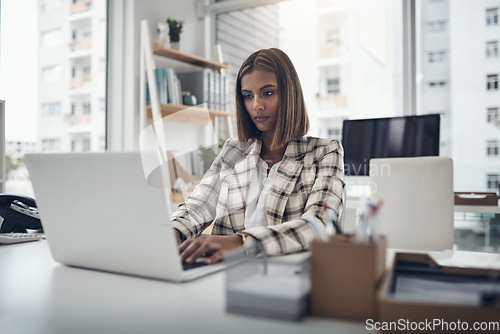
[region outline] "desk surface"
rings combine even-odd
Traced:
[[[294,322],[226,313],[225,306],[224,273],[219,273],[188,283],[180,284],[74,268],[61,265],[53,261],[46,241],[0,246],[0,332],[12,334],[34,333],[38,334],[77,333],[139,333],[143,334],[156,333],[257,333],[368,333],[363,324],[312,317],[306,317],[302,322]]]

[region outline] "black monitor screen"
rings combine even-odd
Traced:
[[[343,121],[342,142],[344,151],[345,175],[369,175],[369,159],[374,158],[400,157],[439,156],[440,118],[439,113],[430,115],[397,117],[387,118],[347,120]]]

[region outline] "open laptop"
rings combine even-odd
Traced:
[[[225,264],[219,263],[183,270],[175,238],[175,234],[169,219],[171,213],[166,204],[164,190],[147,184],[142,166],[140,153],[58,153],[56,154],[27,154],[26,160],[43,226],[54,261],[67,265],[179,282],[192,280],[223,269]]]

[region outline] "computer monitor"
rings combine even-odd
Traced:
[[[440,114],[430,114],[428,115],[410,116],[383,118],[343,120],[342,143],[344,150],[345,175],[356,175],[365,176],[369,175],[369,162],[371,158],[406,157],[431,156],[439,156],[440,136]]]

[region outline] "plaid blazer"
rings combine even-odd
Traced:
[[[345,200],[345,189],[343,163],[343,149],[339,141],[308,137],[300,137],[289,142],[267,200],[267,226],[244,229],[246,198],[252,174],[256,173],[262,142],[258,140],[243,143],[233,137],[226,141],[221,151],[201,181],[195,188],[192,194],[172,215],[172,223],[185,239],[199,236],[205,228],[214,222],[212,233],[219,235],[248,234],[261,242],[269,255],[284,254],[309,249],[312,240],[325,232],[325,210],[322,210],[323,205],[330,207],[341,217]],[[316,216],[321,223],[311,222],[310,216]]]

